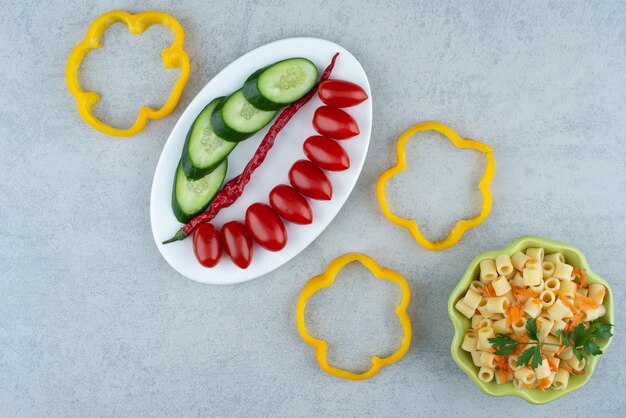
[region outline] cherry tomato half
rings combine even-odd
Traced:
[[[329,79],[321,82],[318,89],[318,94],[323,103],[329,106],[341,108],[354,106],[361,103],[367,99],[368,97],[367,93],[358,85],[349,81]]]
[[[193,247],[194,253],[198,261],[205,267],[211,268],[218,264],[222,254],[222,245],[219,232],[212,224],[206,223],[202,223],[196,227],[193,233]]]
[[[248,230],[256,242],[262,247],[270,251],[279,251],[283,249],[287,242],[287,234],[283,223],[275,211],[268,205],[261,203],[254,203],[247,209],[246,214],[245,222]]]
[[[330,200],[332,197],[332,186],[328,178],[318,166],[307,160],[299,160],[294,163],[289,172],[289,177],[291,185],[300,193],[311,198],[319,200]]]
[[[285,219],[293,223],[300,224],[312,224],[312,211],[310,205],[304,197],[293,188],[285,184],[284,183],[273,188],[269,195],[270,206],[281,216]]]
[[[313,118],[313,127],[321,134],[328,137],[336,139],[347,139],[358,135],[360,132],[358,125],[352,116],[346,112],[337,108],[327,106],[323,106],[316,109]]]
[[[221,234],[225,252],[229,255],[234,264],[243,269],[246,269],[250,264],[252,260],[252,240],[246,228],[242,223],[236,221],[232,221],[222,225]]]
[[[314,163],[321,168],[331,171],[342,171],[347,169],[350,167],[350,163],[348,155],[338,142],[323,136],[310,136],[304,143],[303,147],[305,155]]]

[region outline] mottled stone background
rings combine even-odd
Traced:
[[[48,2],[4,0],[0,11],[0,202],[0,416],[184,416],[229,415],[528,416],[624,415],[625,403],[624,273],[626,181],[626,3],[622,1],[575,2],[535,1],[517,5],[500,1],[360,2],[322,1],[136,1]],[[200,285],[180,276],[164,262],[153,242],[149,222],[149,199],[152,177],[163,143],[184,108],[217,71],[242,54],[265,43],[294,35],[327,38],[353,51],[369,75],[374,101],[374,122],[369,157],[353,194],[330,227],[306,251],[268,276],[242,285],[223,287]],[[593,269],[611,283],[617,300],[617,335],[586,388],[547,406],[534,407],[517,398],[495,399],[480,393],[448,355],[452,331],[445,302],[470,260],[480,252],[501,247],[523,234],[536,234],[571,243],[583,249]],[[132,138],[111,138],[96,132],[80,119],[65,85],[64,68],[69,51],[83,36],[92,18],[116,7],[135,12],[154,8],[174,14],[184,26],[193,71],[178,108],[168,119],[151,122],[143,133]],[[323,374],[295,329],[295,301],[304,283],[338,255],[350,251],[366,252],[407,277],[413,290],[410,311],[416,335],[405,359],[366,382],[341,381]],[[492,187],[495,203],[489,219],[448,252],[429,253],[381,216],[375,196],[375,180],[394,160],[394,139],[413,123],[432,119],[445,122],[465,136],[487,141],[494,148],[498,170]],[[442,236],[457,217],[475,214],[481,201],[473,189],[484,163],[480,155],[458,151],[432,134],[410,145],[409,156],[416,165],[389,185],[397,211],[417,217],[432,237]],[[353,266],[343,273],[337,287],[316,297],[309,316],[312,330],[332,340],[331,358],[339,365],[362,367],[370,353],[387,353],[398,340],[399,330],[391,309],[398,297],[397,288],[369,280],[363,270]],[[80,78],[86,85],[105,94],[97,112],[118,124],[129,124],[141,103],[161,104],[176,75],[162,70],[159,51],[172,37],[164,28],[153,28],[142,37],[133,37],[120,25],[106,34],[105,48],[88,56]]]

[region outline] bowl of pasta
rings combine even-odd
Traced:
[[[451,346],[451,354],[457,364],[483,392],[493,396],[518,396],[531,403],[540,404],[549,402],[582,387],[590,378],[601,355],[610,345],[614,318],[613,295],[607,282],[591,270],[583,253],[578,249],[570,245],[535,236],[523,236],[502,249],[481,254],[473,260],[449,298],[448,309],[455,331]]]

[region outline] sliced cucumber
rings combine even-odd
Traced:
[[[318,69],[310,60],[303,58],[290,58],[276,63],[256,71],[245,82],[242,90],[245,97],[252,105],[261,110],[275,110],[298,100],[307,94],[316,85],[318,74]]]
[[[181,164],[187,178],[193,180],[199,179],[205,176],[214,170],[230,153],[236,146],[237,142],[226,141],[216,135],[211,126],[211,115],[216,106],[223,100],[223,96],[210,102],[199,114],[189,130],[181,158]]]
[[[226,175],[227,169],[227,160],[224,160],[219,166],[209,174],[197,180],[189,180],[186,176],[180,163],[176,172],[173,189],[172,200],[172,205],[173,211],[177,219],[182,223],[186,223],[195,216],[203,211],[208,206],[220,189]]]
[[[211,124],[214,131],[219,137],[229,141],[240,141],[248,138],[268,124],[276,115],[277,111],[263,111],[258,109],[248,102],[240,89],[221,102],[214,110],[211,117]]]

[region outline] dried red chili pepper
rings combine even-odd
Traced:
[[[249,181],[253,172],[262,164],[267,154],[273,145],[277,135],[301,107],[302,107],[316,94],[319,83],[305,96],[296,102],[285,108],[273,123],[269,130],[259,145],[255,153],[244,169],[242,173],[230,180],[215,197],[207,211],[200,214],[195,217],[183,227],[171,238],[162,243],[166,244],[184,239],[191,234],[196,226],[202,223],[209,222],[218,214],[220,210],[233,204],[243,192],[246,185]],[[336,53],[329,64],[320,77],[320,82],[329,78],[334,66],[339,53]]]

